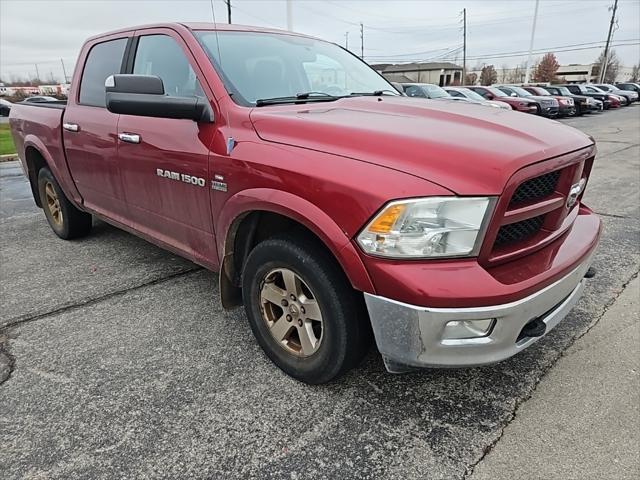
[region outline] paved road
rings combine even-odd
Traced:
[[[364,364],[338,383],[312,388],[291,380],[271,365],[254,342],[242,310],[224,314],[216,302],[218,285],[214,274],[100,222],[91,237],[70,243],[58,240],[50,231],[41,213],[22,199],[27,185],[18,177],[3,178],[0,258],[3,307],[0,319],[6,327],[0,331],[0,380],[0,471],[5,479],[30,478],[314,478],[451,479],[468,477],[491,449],[497,452],[506,427],[539,391],[534,389],[570,345],[597,323],[639,269],[638,234],[640,227],[638,189],[640,106],[568,121],[599,140],[599,154],[585,199],[604,216],[605,232],[595,263],[600,273],[574,311],[552,333],[515,358],[492,367],[462,370],[426,371],[400,376],[387,375],[378,355],[373,351]],[[576,376],[582,366],[574,365]]]

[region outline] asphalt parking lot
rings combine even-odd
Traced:
[[[545,387],[545,380],[562,371],[559,382],[570,385],[587,363],[558,361],[577,339],[591,341],[590,349],[609,333],[597,324],[610,309],[621,308],[621,295],[640,270],[640,104],[621,110],[562,121],[596,137],[599,152],[584,201],[602,215],[605,230],[595,262],[598,274],[573,312],[553,332],[516,357],[495,366],[462,370],[429,370],[398,376],[387,374],[377,353],[373,351],[362,366],[331,386],[310,387],[290,379],[273,366],[255,343],[242,310],[225,313],[217,303],[217,276],[100,221],[90,237],[70,243],[57,239],[32,201],[28,186],[16,163],[0,164],[1,293],[0,366],[0,474],[3,479],[34,478],[246,478],[335,479],[339,478],[430,479],[497,478],[501,467],[509,473],[504,478],[533,478],[510,466],[509,457],[526,464],[526,451],[513,442],[531,429],[519,420],[536,422],[534,405],[554,405],[553,390]],[[637,458],[616,471],[614,447],[600,453],[611,478],[634,478],[638,467]],[[571,468],[562,478],[605,478],[583,469],[591,452],[582,452],[586,461]],[[626,445],[638,446],[638,431],[630,427]],[[544,418],[563,430],[563,412],[556,412],[557,417]],[[625,375],[633,368],[637,387],[637,363],[624,363]],[[596,436],[600,432],[588,429],[582,434]],[[615,361],[610,376],[616,376]]]

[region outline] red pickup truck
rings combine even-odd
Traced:
[[[600,219],[580,201],[596,154],[593,139],[570,127],[515,112],[444,102],[426,102],[399,95],[392,85],[362,61],[337,45],[290,32],[207,24],[161,24],[120,30],[89,39],[81,50],[67,103],[16,104],[10,115],[12,133],[35,199],[56,235],[66,240],[90,234],[94,215],[219,273],[221,301],[226,309],[244,304],[251,329],[269,358],[289,375],[309,383],[328,382],[357,364],[367,352],[373,337],[389,371],[398,372],[417,367],[451,367],[487,364],[506,359],[532,344],[564,318],[581,295],[600,233]]]

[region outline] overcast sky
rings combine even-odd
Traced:
[[[493,63],[497,68],[524,62],[529,44],[535,0],[453,0],[447,1],[425,0],[404,1],[396,0],[293,0],[293,30],[345,45],[345,33],[349,31],[349,50],[360,53],[360,22],[364,23],[365,59],[372,63],[379,62],[461,60],[462,35],[459,22],[462,9],[467,8],[467,55],[469,69],[480,63]],[[212,21],[210,0],[0,0],[0,77],[10,80],[12,76],[35,76],[36,62],[42,79],[52,76],[62,80],[62,58],[70,77],[79,50],[85,38],[106,31],[127,26],[163,21]],[[537,51],[555,51],[561,64],[591,62],[597,57],[606,38],[610,19],[608,8],[615,0],[541,0],[534,46]],[[640,0],[619,0],[617,28],[614,35],[615,50],[626,67],[640,62]],[[286,2],[282,0],[232,0],[232,23],[286,28]],[[226,6],[222,0],[213,0],[217,22],[226,22]]]

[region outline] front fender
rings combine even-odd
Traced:
[[[351,284],[355,289],[373,294],[375,290],[367,271],[356,249],[348,235],[322,210],[307,200],[296,195],[283,191],[266,188],[256,188],[239,192],[229,198],[222,208],[216,226],[218,251],[221,255],[220,261],[222,265],[228,236],[234,223],[243,217],[247,213],[254,211],[266,211],[279,214],[289,218],[303,225],[315,234],[329,249],[342,267]]]

